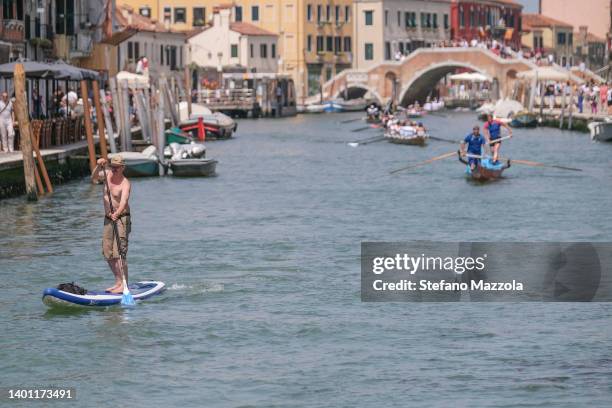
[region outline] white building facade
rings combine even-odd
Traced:
[[[224,66],[241,66],[247,68],[248,72],[277,73],[279,64],[278,35],[248,23],[232,21],[231,8],[221,8],[214,11],[211,25],[200,31],[195,33],[188,37],[188,63],[194,63],[202,67],[216,67],[220,72]]]

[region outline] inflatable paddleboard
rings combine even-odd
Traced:
[[[88,291],[85,295],[81,295],[67,292],[54,288],[48,288],[44,290],[42,300],[44,304],[50,307],[63,306],[107,307],[121,304],[122,294],[114,294],[103,291]],[[130,292],[133,296],[134,300],[139,301],[161,293],[165,290],[165,283],[157,281],[143,281],[128,285]]]

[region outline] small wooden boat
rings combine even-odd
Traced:
[[[208,140],[223,140],[231,138],[237,130],[237,123],[228,116],[218,112],[216,112],[211,115],[203,115],[196,117],[192,117],[191,119],[181,122],[179,126],[180,130],[201,141]]]
[[[403,136],[395,132],[386,132],[384,136],[390,143],[398,144],[411,145],[424,146],[429,136],[428,134],[416,134],[408,136]]]
[[[517,128],[535,128],[538,124],[538,119],[536,114],[528,112],[520,112],[514,115],[513,114],[510,126]]]
[[[485,158],[481,159],[479,165],[472,170],[469,165],[467,160],[459,153],[459,161],[466,165],[466,175],[468,179],[479,182],[486,182],[500,179],[502,177],[503,171],[510,167],[510,159],[506,160],[506,163],[493,164],[492,160],[489,158]]]
[[[217,160],[211,159],[181,159],[177,160],[169,160],[168,163],[173,176],[182,177],[205,177],[214,176],[216,173]]]
[[[590,122],[587,126],[590,131],[592,141],[607,142],[612,142],[612,121],[598,121],[596,122]]]

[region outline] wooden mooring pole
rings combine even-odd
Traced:
[[[29,118],[27,102],[26,87],[26,81],[24,67],[19,63],[15,65],[14,74],[14,84],[16,101],[15,106],[15,112],[16,118],[19,124],[20,134],[20,147],[23,157],[23,162],[25,183],[27,199],[31,201],[38,200],[35,171],[35,164],[32,151],[32,132]]]
[[[100,149],[101,156],[106,159],[108,152],[105,131],[105,116],[101,105],[100,98],[100,91],[98,82],[95,79],[92,83],[93,91],[93,98],[96,111],[96,114],[98,130]],[[112,138],[112,134],[108,136]]]
[[[90,113],[90,108],[88,96],[88,89],[86,80],[81,80],[80,84],[81,90],[81,95],[83,103],[84,117],[85,127],[88,149],[89,162],[90,172],[92,172],[96,166],[96,158],[95,147],[93,137],[93,131],[91,118]]]
[[[184,72],[185,78],[185,83],[186,97],[188,109],[188,115],[187,119],[189,119],[192,113],[191,83],[191,73],[189,67],[185,67],[185,74]]]

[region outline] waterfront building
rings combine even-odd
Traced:
[[[552,55],[556,63],[563,66],[570,65],[574,65],[574,49],[573,26],[568,23],[554,19],[544,15],[525,13],[523,16],[523,24],[522,45],[540,53],[545,56]]]
[[[210,22],[214,7],[229,4],[233,7],[232,22],[246,22],[277,35],[277,72],[291,76],[296,84],[297,97],[300,102],[309,95],[318,94],[321,84],[343,70],[351,67],[353,63],[353,41],[352,0],[270,0],[265,2],[261,0],[224,1],[220,0],[188,0],[162,3],[150,0],[121,0],[122,3],[129,4],[139,13],[159,21],[168,28],[175,30],[191,30],[201,28]]]
[[[469,42],[473,40],[484,41],[497,41],[511,46],[517,50],[521,44],[521,35],[522,27],[521,23],[522,5],[513,0],[451,0],[451,39],[456,40],[465,40]]]
[[[540,8],[539,13],[558,20],[572,22],[576,27],[583,26],[588,26],[588,31],[600,38],[606,38],[611,29],[612,3],[610,0],[588,0],[584,1],[572,0],[539,0]]]
[[[589,32],[589,27],[585,26],[580,26],[578,32],[574,32],[575,45],[574,50],[574,61],[577,65],[584,61],[585,68],[595,71],[609,63],[606,56],[606,39]]]
[[[353,36],[355,43],[354,69],[367,69],[384,61],[397,60],[417,49],[423,47],[430,47],[450,39],[450,0],[355,0],[353,5],[355,19]]]
[[[232,21],[232,7],[219,7],[214,10],[211,22],[205,28],[195,31],[189,35],[187,42],[187,58],[188,64],[193,63],[201,67],[214,67],[221,71],[223,66],[237,66],[244,67],[249,72],[277,73],[278,67],[278,35],[249,23]]]
[[[120,4],[117,9],[116,18],[118,29],[112,36],[104,40],[101,44],[113,47],[107,69],[110,76],[114,75],[119,71],[126,70],[134,72],[139,59],[146,57],[148,61],[149,73],[154,76],[182,70],[186,64],[186,33],[169,30],[162,24],[136,13],[132,7]]]
[[[0,63],[5,63],[16,59],[25,56],[25,32],[24,9],[24,0],[3,0],[0,6]]]

